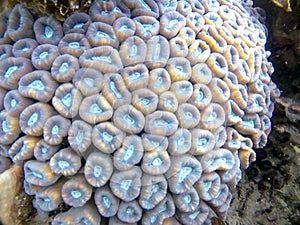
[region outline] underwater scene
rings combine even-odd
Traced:
[[[223,225],[300,225],[300,0],[57,0],[2,0],[0,7],[0,225]]]

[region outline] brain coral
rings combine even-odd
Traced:
[[[242,1],[236,0],[165,1],[142,0],[106,1],[93,2],[88,14],[76,11],[62,23],[51,17],[34,18],[24,6],[18,4],[8,13],[1,16],[0,61],[1,110],[0,115],[1,172],[10,165],[8,158],[14,163],[24,165],[24,188],[27,194],[34,196],[34,206],[38,211],[52,212],[62,204],[67,204],[68,211],[56,215],[51,224],[100,224],[101,219],[103,224],[168,224],[210,224],[212,217],[217,216],[224,220],[232,197],[231,191],[241,178],[241,169],[247,168],[255,158],[255,149],[265,146],[271,127],[270,119],[274,106],[273,101],[278,95],[278,90],[270,78],[274,68],[268,60],[269,52],[265,50],[267,31],[260,21],[264,19],[261,11]]]

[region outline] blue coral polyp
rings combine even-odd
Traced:
[[[75,207],[75,208],[84,206],[88,201],[91,197],[92,191],[92,187],[88,184],[83,175],[76,175],[71,178],[63,184],[61,191],[62,198],[64,202],[71,206]]]

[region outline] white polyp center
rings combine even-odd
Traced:
[[[195,102],[197,102],[201,103],[204,99],[205,96],[203,92],[201,91],[200,90],[195,100]]]
[[[256,107],[260,106],[260,103],[258,99],[255,99],[253,102],[253,106],[257,106]]]
[[[26,151],[26,146],[23,142],[23,144],[19,151],[19,154]]]
[[[94,61],[98,61],[97,60],[105,62],[111,64],[112,62],[112,60],[110,56],[93,56],[90,58]]]
[[[107,197],[105,196],[104,195],[103,200],[104,205],[106,208],[110,208],[112,204],[111,200]]]
[[[150,218],[150,221],[152,224],[156,222],[156,216],[154,216]]]
[[[69,108],[70,106],[71,108],[72,97],[71,93],[68,92],[61,100],[64,105]]]
[[[158,61],[160,58],[161,51],[161,47],[160,43],[156,43],[154,47],[152,58],[153,61]]]
[[[71,48],[79,48],[80,47],[80,43],[78,42],[71,42],[67,45]]]
[[[40,198],[43,202],[50,203],[51,201],[52,200],[48,197],[42,197]]]
[[[217,113],[213,111],[212,112],[208,114],[206,118],[206,122],[212,122],[217,119]]]
[[[123,180],[121,183],[120,187],[124,190],[128,191],[131,185],[132,181],[133,180]]]
[[[205,68],[200,68],[202,69],[198,69],[199,76],[209,76],[210,72],[209,69]]]
[[[175,48],[176,48],[181,51],[183,50],[183,46],[181,44],[177,43],[175,44]]]
[[[12,73],[18,69],[18,67],[16,66],[13,66],[9,67],[6,71],[4,75],[4,78],[8,78]]]
[[[28,86],[29,88],[33,88],[38,90],[41,91],[45,90],[45,87],[42,81],[40,80],[35,80],[31,82]]]
[[[151,187],[151,191],[152,195],[153,193],[157,193],[159,189],[159,185],[157,184],[152,184]]]
[[[90,87],[94,87],[94,79],[86,77],[86,78],[83,79],[83,81],[86,85]]]
[[[141,73],[136,71],[134,72],[129,75],[129,81],[133,81],[139,79],[141,77]]]
[[[93,175],[97,178],[99,178],[101,175],[102,171],[102,167],[97,165],[93,168]]]
[[[177,140],[177,145],[180,146],[184,145],[185,143],[185,138],[182,136],[180,136]]]
[[[118,98],[122,98],[122,96],[120,92],[118,90],[115,83],[112,81],[110,81],[109,86],[110,84],[110,88],[114,95]]]
[[[165,107],[169,108],[174,107],[173,101],[169,99],[165,99],[164,103]]]
[[[64,73],[68,71],[69,67],[69,64],[67,62],[63,62],[65,63],[62,63],[59,69],[60,74],[61,73]]]
[[[216,40],[216,44],[217,43],[219,47],[223,47],[224,45],[220,40]],[[223,63],[223,65],[217,60],[219,62],[215,62],[219,64],[217,65],[221,68],[225,67]]]
[[[186,112],[188,111],[184,112],[184,116],[186,120],[187,119],[188,120],[193,118],[193,114],[190,112]]]
[[[225,157],[221,157],[215,160],[216,165],[217,164],[226,164],[227,163],[227,159]]]
[[[134,145],[131,145],[127,147],[123,157],[123,160],[126,161],[130,159],[133,155],[134,151]]]
[[[220,95],[224,95],[224,90],[219,86],[215,87],[217,88],[218,92]]]
[[[183,180],[192,172],[192,167],[182,167],[179,172],[178,178],[178,182],[180,183],[184,181]]]
[[[245,147],[249,147],[249,146],[246,141],[241,141],[241,146]]]
[[[195,50],[194,52],[194,56],[200,56],[201,55],[203,51],[201,47],[199,45]]]
[[[125,120],[127,124],[132,125],[136,124],[135,123],[134,117],[133,119],[132,116],[128,114],[125,114],[124,116],[124,120]]]
[[[215,159],[210,159],[206,161],[206,166],[207,164],[206,168],[210,167],[215,161]]]
[[[185,195],[183,198],[183,199],[185,202],[186,203],[190,203],[192,199],[190,195]]]
[[[74,25],[73,28],[78,29],[82,28],[84,25],[84,23],[78,23]]]
[[[80,128],[79,127],[75,137],[76,143],[80,144],[84,139],[85,133],[86,132],[82,129]]]
[[[213,182],[209,181],[207,182],[203,182],[203,188],[205,192],[209,191],[210,187],[211,189],[212,183]]]
[[[20,50],[24,52],[26,51],[30,49],[31,48],[25,47]]]
[[[123,24],[120,28],[119,26],[119,31],[125,31],[129,29],[129,27],[128,26],[124,24],[124,26]]]
[[[110,38],[110,36],[106,33],[101,31],[97,31],[96,33],[96,37],[101,38]]]
[[[222,66],[219,60],[218,57],[215,58],[215,64],[217,67],[222,68]],[[219,44],[219,43],[218,43]],[[219,46],[220,46],[220,45]]]
[[[162,162],[161,158],[158,157],[154,159],[151,163],[152,166],[159,166],[163,164],[163,160]]]
[[[233,139],[230,141],[228,142],[233,145],[238,144],[240,144],[240,141],[236,140],[237,139]]]
[[[137,45],[132,45],[129,50],[128,55],[130,58],[136,57],[138,52],[138,48]]]
[[[193,90],[193,89],[192,85],[184,85],[186,86],[181,86],[179,89],[180,92],[184,94],[186,94],[184,93],[190,91],[188,90]]]
[[[159,87],[163,84],[164,80],[162,76],[159,76],[156,78],[155,87]]]
[[[134,212],[134,208],[130,207],[129,206],[126,210],[126,214],[131,215],[133,215]]]
[[[183,34],[182,38],[185,39],[187,39],[192,36],[192,35],[193,34],[188,31],[187,31],[184,33]]]
[[[38,113],[34,112],[29,118],[27,124],[29,125],[27,126],[32,126],[37,122],[38,118]]]
[[[104,10],[103,11],[102,9],[100,14],[104,16],[107,16],[108,14],[108,12]]]
[[[217,199],[220,195],[222,193],[223,189],[219,189],[218,193],[216,194],[215,199]]]
[[[10,129],[7,125],[7,124],[6,120],[3,120],[2,123],[2,129],[4,133],[8,133],[10,130]]]
[[[198,215],[199,215],[200,211],[196,211],[196,212],[189,215],[188,217],[193,220],[195,220]]]
[[[80,218],[80,221],[78,221],[78,224],[91,225],[92,225],[91,221],[87,218],[83,217],[85,218]]]
[[[31,170],[31,174],[35,177],[41,180],[43,179],[43,175],[42,174],[35,171]]]
[[[54,32],[52,28],[49,26],[45,26],[44,34],[46,38],[51,38],[52,37]]]
[[[0,60],[1,60],[8,54],[4,53],[2,54],[0,54]]]
[[[15,99],[11,99],[10,104],[11,108],[13,108],[17,105],[17,101]]]
[[[112,12],[123,13],[124,13],[121,9],[116,6],[112,9]]]
[[[43,146],[42,148],[41,146],[41,150],[42,154],[45,154],[49,151],[48,150],[47,148]]]
[[[81,198],[82,197],[82,193],[80,191],[74,190],[71,192],[72,197],[76,199]]]
[[[143,29],[142,30],[143,33],[145,34],[152,29],[153,25],[151,24],[141,24]]]
[[[65,169],[69,167],[70,165],[70,163],[64,160],[60,160],[59,162],[58,160],[58,167],[61,169]]]
[[[247,74],[245,69],[244,66],[245,65],[241,65],[239,68],[239,72],[245,74]]]
[[[98,104],[94,103],[90,106],[89,111],[89,113],[97,114],[98,113],[102,113],[103,111],[99,106]]]
[[[157,184],[153,184],[152,183],[151,188],[147,196],[146,195],[146,199],[150,199],[153,195],[154,193],[158,192],[159,188],[159,185]]]
[[[166,202],[159,208],[158,213],[159,214],[167,210],[167,202]]]
[[[198,138],[197,141],[197,147],[201,147],[207,144],[208,143],[208,139],[204,137],[200,137],[202,138]]]
[[[153,149],[158,148],[160,145],[160,143],[155,141],[150,141],[151,145],[152,145]]]
[[[172,19],[174,20],[170,20],[168,24],[168,28],[170,29],[174,28],[172,27],[174,26],[180,21],[176,19]]]
[[[175,68],[177,73],[181,74],[185,73],[184,72],[184,67],[180,65],[176,65]],[[179,74],[175,74],[177,75]]]
[[[146,98],[140,98],[140,102],[145,106],[149,105],[150,101],[150,99]]]
[[[234,119],[235,118],[240,118],[240,116],[238,116],[230,107],[230,113],[229,114],[230,118]]]
[[[40,53],[39,58],[41,59],[45,59],[49,53],[47,51],[43,51],[45,52]]]
[[[102,136],[103,140],[107,142],[111,142],[113,140],[113,136],[107,132],[103,132],[101,136]]]
[[[165,120],[161,119],[156,119],[155,122],[155,126],[159,126],[163,127],[167,126],[167,122]]]
[[[253,120],[242,120],[242,125],[253,128],[255,127],[255,124]]]
[[[214,22],[217,22],[219,18],[217,16],[211,15],[210,15],[209,19]]]
[[[59,127],[60,126],[56,125],[52,127],[51,132],[52,135],[57,135],[59,132]]]

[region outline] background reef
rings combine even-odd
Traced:
[[[298,127],[299,112],[297,107],[299,96],[299,41],[297,37],[299,17],[297,15],[293,17],[292,23],[288,24],[283,18],[286,18],[284,11],[271,5],[267,6],[258,2],[255,3],[266,9],[269,16],[269,9],[274,17],[267,17],[267,22],[269,30],[269,43],[267,49],[272,51],[271,59],[274,64],[276,71],[272,77],[274,81],[278,83],[279,88],[283,91],[283,97],[278,100],[277,108],[274,116],[272,120],[274,127],[266,147],[257,153],[257,161],[247,170],[234,195],[226,224],[298,224],[299,218],[299,180],[295,171],[299,170],[299,152],[297,138],[299,135],[299,125]],[[15,201],[19,209],[19,216],[20,224],[29,224],[40,223],[40,217],[36,217],[35,211],[30,208],[32,199],[21,192],[16,198]],[[212,219],[213,224],[222,224],[225,223],[216,219]],[[58,211],[64,211],[64,208],[59,208],[54,214]],[[280,43],[287,43],[283,45]]]
[[[21,3],[25,5],[29,10],[30,8],[31,13],[37,17],[54,15],[55,16],[57,20],[62,21],[72,13],[72,12],[77,11],[86,12],[92,4],[93,0],[4,0],[0,7],[0,11],[11,8],[17,3]]]

